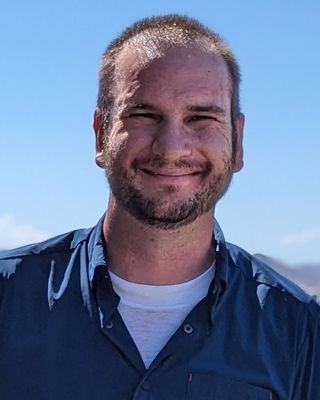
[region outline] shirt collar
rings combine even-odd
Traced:
[[[88,246],[88,256],[89,260],[88,273],[90,285],[92,286],[92,284],[96,268],[99,266],[107,266],[107,262],[106,253],[103,236],[103,223],[105,215],[103,215],[100,219],[97,224],[93,229],[89,239]]]
[[[217,280],[223,281],[226,285],[228,283],[229,269],[229,264],[231,260],[228,253],[224,236],[223,232],[221,228],[216,219],[214,219],[214,230],[213,234],[216,245],[216,261],[215,263]]]
[[[103,236],[103,223],[105,215],[103,215],[93,229],[89,238],[88,247],[89,264],[88,269],[89,280],[91,285],[94,277],[95,271],[98,266],[107,266],[107,259]],[[214,223],[214,230],[213,235],[216,246],[216,262],[215,264],[218,272],[216,274],[218,279],[224,281],[226,285],[228,281],[228,266],[231,259],[229,256],[226,246],[224,235],[221,228],[215,218]]]

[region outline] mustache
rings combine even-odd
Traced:
[[[135,170],[148,167],[157,169],[166,168],[172,168],[191,171],[193,170],[207,172],[211,171],[211,164],[208,162],[201,162],[194,160],[189,159],[185,159],[177,160],[173,162],[169,162],[164,159],[160,157],[154,157],[150,158],[141,158],[133,160],[131,165]]]

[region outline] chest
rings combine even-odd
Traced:
[[[274,344],[272,332],[266,337],[266,327],[252,326],[248,323],[241,325],[236,317],[231,324],[225,313],[217,314],[214,325],[204,323],[203,312],[201,305],[190,313],[146,370],[138,350],[118,312],[113,313],[108,320],[91,319],[80,309],[68,315],[58,309],[51,313],[48,319],[40,325],[27,324],[25,315],[15,318],[15,330],[6,327],[10,333],[1,344],[0,375],[0,391],[4,400],[23,398],[33,400],[70,399],[87,400],[88,398],[118,400],[135,399],[164,400],[207,400],[214,399],[239,400],[288,399],[290,389],[287,378],[290,374],[291,360],[285,349],[279,350]]]

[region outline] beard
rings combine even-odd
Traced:
[[[147,167],[160,168],[167,166],[165,161],[156,157],[149,159],[137,159],[132,162],[129,170],[123,168],[117,157],[112,157],[110,153],[106,156],[107,164],[106,175],[108,179],[111,191],[117,202],[131,215],[140,221],[150,226],[164,230],[172,230],[180,228],[193,222],[198,218],[211,210],[227,190],[230,184],[232,176],[232,162],[231,158],[226,158],[223,162],[223,169],[216,173],[214,166],[210,162],[200,163],[190,160],[181,160],[174,163],[175,168],[179,169],[188,168],[189,171],[193,169],[200,170],[199,176],[200,180],[199,184],[189,197],[173,201],[166,199],[165,200],[143,194],[143,190],[136,186],[135,172]],[[174,185],[167,185],[161,190],[167,193],[179,192],[179,187]]]

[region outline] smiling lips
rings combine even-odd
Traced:
[[[200,171],[191,171],[186,173],[185,171],[166,171],[160,170],[162,171],[156,171],[143,168],[139,169],[146,174],[156,177],[163,178],[174,179],[185,178],[193,176],[198,175],[202,172]]]

